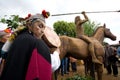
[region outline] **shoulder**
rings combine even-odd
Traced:
[[[13,43],[21,45],[23,45],[30,44],[28,45],[33,44],[35,43],[37,39],[32,35],[29,33],[25,33],[27,32],[23,33],[17,36],[15,39]]]

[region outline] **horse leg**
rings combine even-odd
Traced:
[[[90,57],[84,60],[85,72],[85,76],[90,76],[94,79],[92,80],[95,80],[95,72],[94,74],[95,70],[95,65],[92,61],[92,58]],[[90,70],[90,74],[89,72]]]
[[[100,64],[96,64],[96,68],[98,80],[102,80],[103,70],[103,66]],[[102,62],[103,62],[103,59],[101,55],[100,57],[97,58]]]
[[[87,68],[88,65],[87,60],[84,60],[84,66],[85,72],[85,76],[88,76],[88,66]]]
[[[90,70],[90,76],[91,76],[93,80],[95,80],[95,63],[92,62],[92,58],[90,56],[88,59],[87,65],[88,63],[88,70]]]
[[[90,67],[90,75],[93,79],[94,80],[95,80],[95,63],[91,62]]]

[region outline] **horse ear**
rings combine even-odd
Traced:
[[[106,24],[104,23],[103,27],[106,28]]]

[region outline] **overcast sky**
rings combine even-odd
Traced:
[[[101,11],[115,11],[120,10],[120,0],[0,0],[0,17],[3,17],[5,15],[14,15],[12,14],[18,15],[22,17],[26,17],[27,15],[27,14],[31,13],[32,14],[41,13],[41,12],[44,8],[45,10],[50,12],[51,15],[55,14],[70,13],[80,12],[84,11],[88,12]],[[87,14],[90,20],[96,22],[96,23],[100,23],[102,26],[105,22],[108,29],[109,27],[111,31],[111,32],[115,34],[117,36],[117,40],[116,41],[112,41],[109,39],[105,39],[105,41],[111,44],[118,43],[118,42],[120,39],[120,12],[113,12],[115,13],[110,12],[112,13],[91,13]],[[62,16],[51,16],[47,19],[46,20],[46,24],[50,27],[52,27],[54,22],[63,20],[69,22],[73,22],[76,15],[66,15]],[[6,26],[0,26],[0,29],[2,29]],[[82,17],[82,15],[80,14],[76,14],[78,15]]]

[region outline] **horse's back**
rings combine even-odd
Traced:
[[[88,46],[88,42],[87,44],[84,40],[76,38],[65,36],[61,36],[61,39],[64,39],[62,40],[68,43],[66,43],[69,49],[68,52],[71,53],[76,53],[82,56],[82,57],[85,56],[85,57],[88,56],[89,52]],[[104,48],[100,42],[94,38],[91,37],[91,38],[93,41],[95,48],[95,53],[98,55],[103,55],[104,51]]]
[[[69,53],[73,53],[77,55],[78,53],[78,55],[77,58],[78,56],[83,58],[88,56],[88,44],[83,40],[76,38],[70,37],[66,37],[68,38],[69,46]]]

